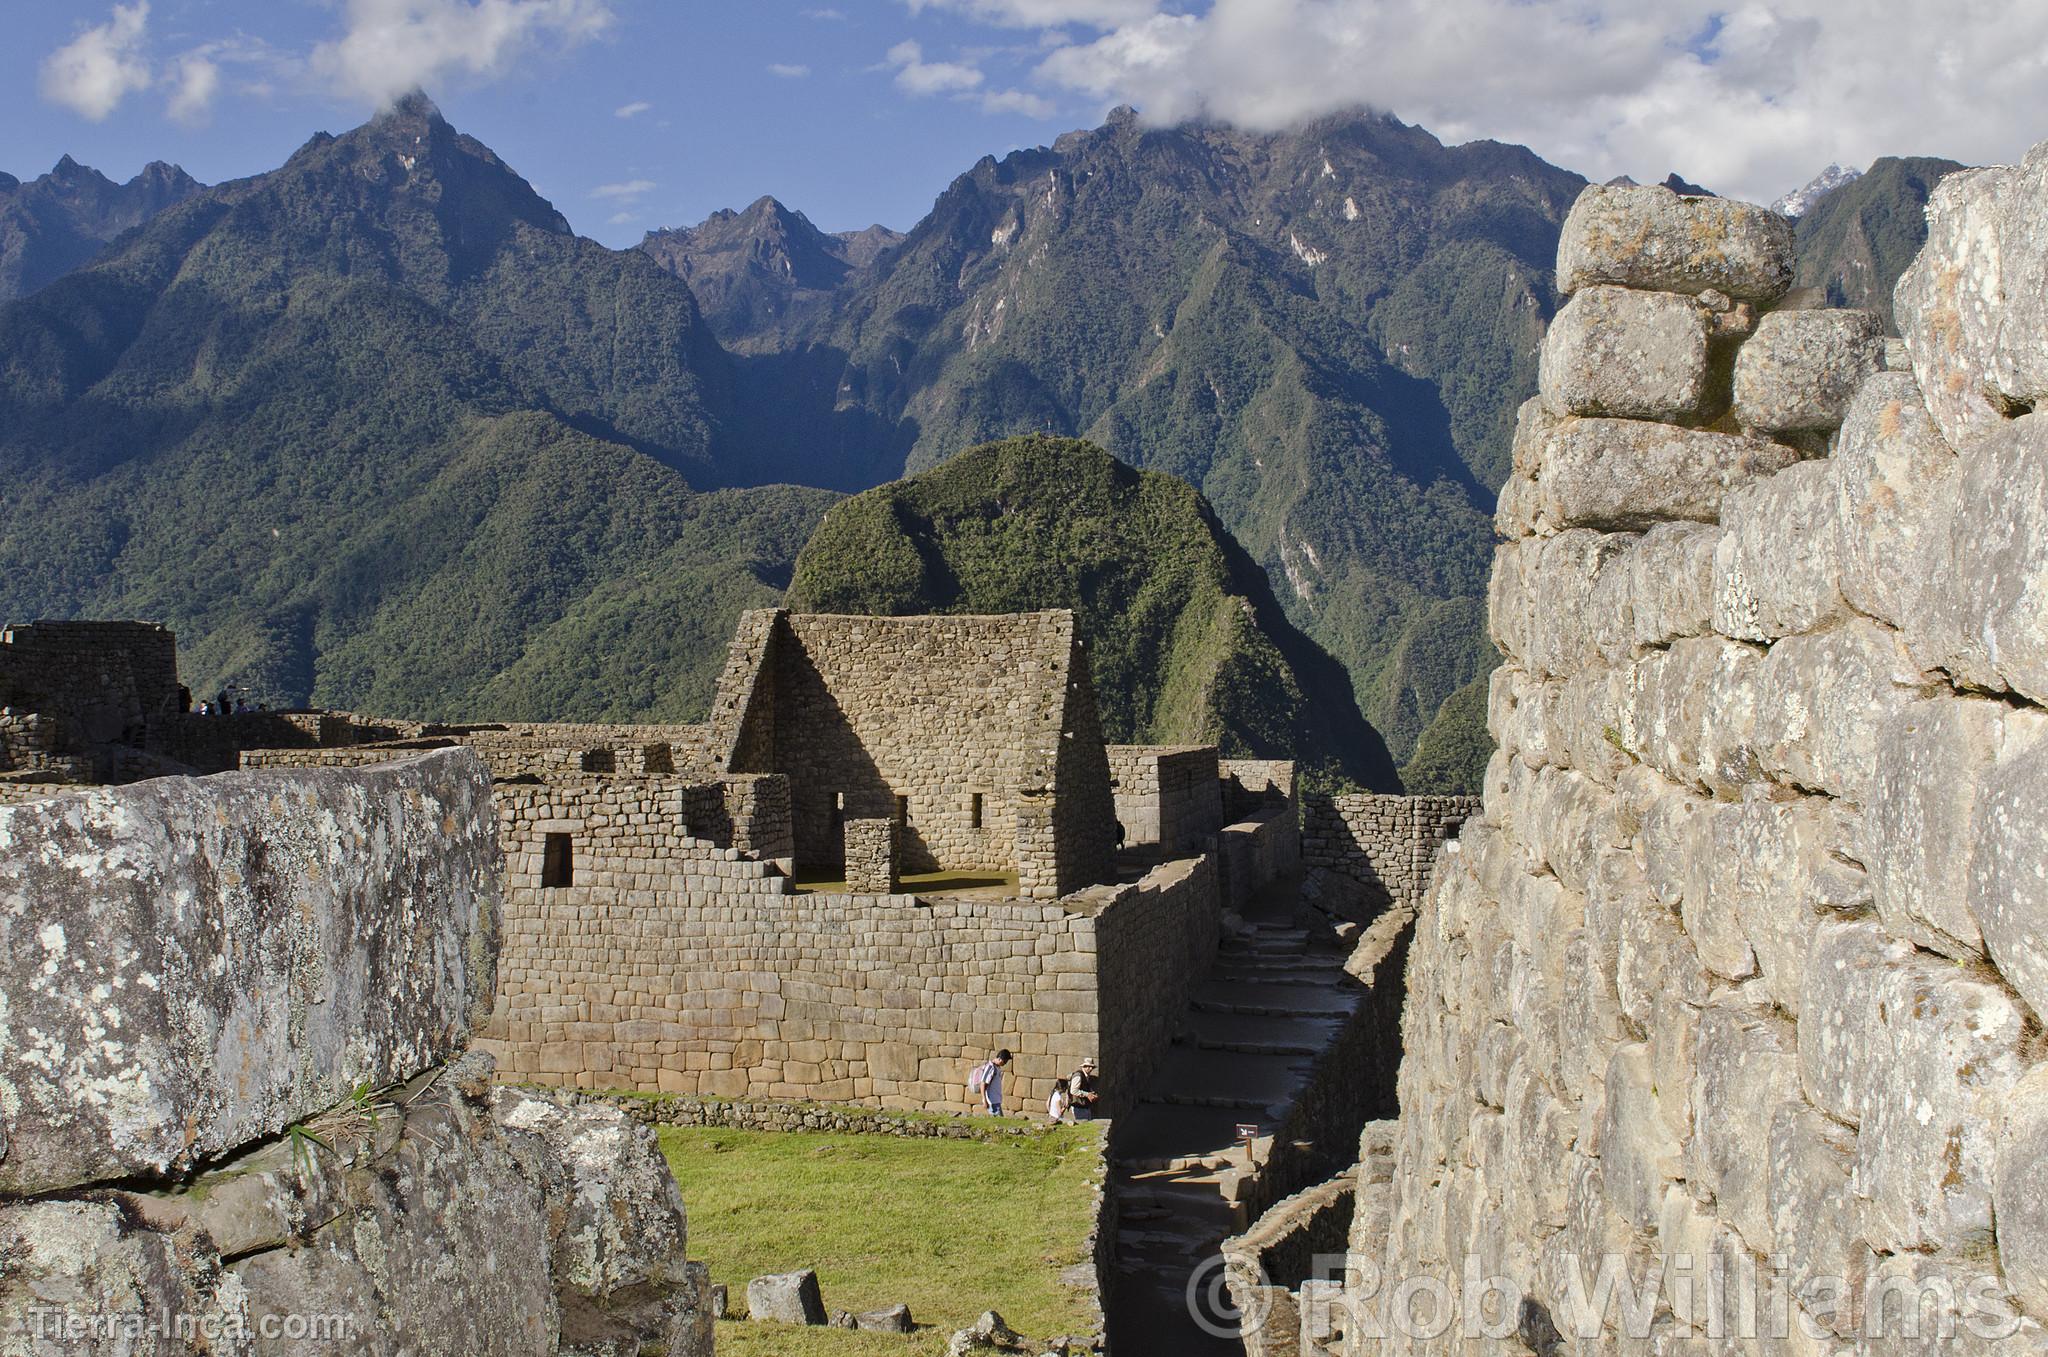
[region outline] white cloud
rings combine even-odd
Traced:
[[[607,219],[609,225],[621,225],[628,224],[639,219],[641,214],[634,211],[627,210],[615,213]]]
[[[596,199],[616,199],[624,201],[634,201],[657,186],[655,182],[647,179],[633,179],[626,181],[604,184],[592,190],[590,196]]]
[[[992,114],[1013,113],[1036,119],[1048,119],[1057,112],[1056,106],[1048,99],[1029,92],[1012,89],[988,91],[980,98],[983,111]]]
[[[312,67],[342,94],[381,104],[459,71],[474,76],[500,76],[544,37],[551,46],[571,45],[598,36],[611,26],[615,17],[605,0],[346,0],[347,28],[341,37],[319,44],[312,53]]]
[[[1145,21],[1159,11],[1159,0],[904,0],[913,15],[928,10],[945,10],[961,13],[978,20],[1007,27],[1055,27],[1067,24],[1084,24],[1101,30]]]
[[[1832,161],[1862,165],[1883,154],[1940,154],[1970,161],[2011,160],[2048,133],[2048,6],[2029,0],[1420,0],[1214,0],[1198,14],[1168,14],[1151,5],[1090,41],[1054,50],[1036,69],[1040,82],[1139,107],[1154,122],[1204,116],[1267,129],[1363,102],[1384,108],[1451,141],[1488,137],[1528,144],[1544,157],[1600,180],[1624,172],[1649,181],[1674,170],[1718,190],[1768,202]],[[1018,23],[1048,11],[1105,13],[1114,0],[910,0],[914,8],[943,4],[997,22]]]
[[[981,85],[986,77],[975,66],[954,62],[925,62],[920,43],[907,39],[891,48],[887,55],[887,64],[896,69],[895,84],[906,92],[921,96],[969,91]]]
[[[847,16],[844,12],[836,8],[825,7],[823,8],[808,8],[802,11],[802,16],[817,21],[845,21]]]
[[[615,111],[615,116],[621,119],[631,119],[652,109],[653,105],[647,101],[635,101],[619,106]]]
[[[778,77],[788,79],[800,79],[808,77],[811,73],[811,69],[808,65],[781,63],[772,63],[766,68],[770,73]]]
[[[221,82],[219,65],[207,53],[196,51],[179,58],[167,78],[172,90],[167,106],[168,115],[179,123],[190,126],[203,123],[209,116],[213,100],[219,91]]]
[[[109,117],[128,94],[147,88],[153,82],[152,67],[141,50],[149,12],[149,0],[137,0],[133,5],[115,5],[109,21],[89,28],[45,58],[40,67],[40,88],[43,98],[66,107],[95,123]]]

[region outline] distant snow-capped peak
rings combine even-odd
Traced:
[[[1824,197],[1862,177],[1862,170],[1830,164],[1804,186],[1782,197],[1771,206],[1774,211],[1787,217],[1796,219],[1811,211]]]

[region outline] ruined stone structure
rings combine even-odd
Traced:
[[[1155,844],[1168,851],[1183,851],[1195,846],[1223,819],[1223,789],[1217,753],[1213,747],[1111,746],[1108,751],[1116,816],[1128,845]]]
[[[0,1028],[0,1348],[13,1353],[347,1354],[396,1350],[499,1354],[665,1350],[672,1357],[707,1357],[712,1350],[706,1276],[686,1261],[683,1204],[652,1136],[616,1109],[494,1087],[489,1059],[464,1048],[495,987],[500,870],[487,773],[471,753],[448,750],[363,769],[268,772],[80,791],[0,809]]]
[[[1356,1352],[2048,1353],[2048,712],[2048,416],[2033,413],[2048,387],[2048,146],[2017,167],[1956,174],[1933,195],[1930,241],[1896,293],[1904,346],[1885,346],[1864,316],[1773,308],[1791,280],[1790,228],[1760,208],[1646,188],[1589,188],[1564,226],[1558,282],[1572,296],[1545,346],[1540,397],[1522,412],[1491,590],[1492,634],[1508,660],[1493,680],[1485,808],[1441,859],[1415,935],[1392,1161],[1359,1173],[1343,1338],[1301,1348]],[[1440,1325],[1394,1313],[1420,1287],[1451,1300]],[[1602,1270],[1648,1300],[1594,1299]]]
[[[1070,613],[914,618],[813,617],[766,610],[742,617],[709,721],[701,727],[443,726],[344,718],[295,724],[291,746],[244,751],[245,767],[360,766],[430,747],[467,746],[490,765],[507,869],[499,993],[480,1040],[509,1080],[739,1098],[853,1100],[906,1109],[961,1110],[967,1070],[999,1045],[1017,1052],[1008,1082],[1014,1105],[1037,1103],[1086,1055],[1101,1060],[1104,1105],[1127,1106],[1164,1055],[1193,988],[1210,970],[1224,912],[1300,866],[1293,765],[1280,761],[1219,762],[1214,750],[1105,750]],[[1116,863],[1111,760],[1147,773],[1177,841]],[[837,876],[814,891],[796,881]]]
[[[0,803],[36,795],[22,789],[41,784],[111,781],[125,773],[115,747],[126,747],[132,759],[139,756],[147,723],[172,717],[180,708],[174,636],[162,627],[138,622],[44,622],[0,628]]]
[[[1455,836],[1463,822],[1480,811],[1480,798],[1447,796],[1404,796],[1361,793],[1305,797],[1302,845],[1303,864],[1311,873],[1337,878],[1359,889],[1344,893],[1375,912],[1388,906],[1409,910],[1419,905],[1443,842]],[[1320,897],[1335,897],[1337,891],[1318,891]]]

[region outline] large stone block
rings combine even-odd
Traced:
[[[1855,1134],[1800,1103],[1787,1100],[1768,1113],[1769,1149],[1757,1175],[1769,1202],[1772,1233],[1768,1252],[1783,1269],[1784,1280],[1797,1295],[1809,1294],[1826,1280],[1850,1297],[1857,1295],[1873,1261],[1873,1252],[1863,1240],[1859,1201],[1849,1187],[1855,1152]],[[1852,1306],[1830,1314],[1840,1332],[1852,1333],[1857,1315]]]
[[[1930,950],[1961,959],[1983,955],[1982,932],[1968,899],[1976,844],[1979,796],[2002,741],[2008,709],[2002,703],[1968,698],[1937,698],[1911,703],[1888,717],[1879,731],[1875,793],[1869,811],[1869,864],[1875,905],[1890,931]],[[1995,910],[2005,905],[2003,882],[1990,903]],[[1989,872],[2002,875],[2007,863],[1986,866]],[[2031,826],[2037,839],[2043,827]]]
[[[1773,1237],[1767,1177],[1758,1173],[1758,1166],[1769,1162],[1773,1109],[1800,1096],[1796,1037],[1791,1024],[1766,1014],[1717,1003],[1705,1007],[1700,1017],[1691,1100],[1695,1126],[1687,1147],[1688,1181],[1712,1193],[1718,1215],[1736,1229],[1758,1253],[1770,1252]]]
[[[1880,971],[1875,989],[1875,1060],[1859,1133],[1854,1186],[1869,1201],[1870,1242],[1882,1252],[1927,1249],[1964,1250],[1991,1243],[1995,1135],[2000,1109],[2023,1068],[2021,1046],[2027,1027],[2024,1012],[2002,987],[1973,978],[1951,965],[1917,954]]]
[[[1738,299],[1770,301],[1783,294],[1792,282],[1793,235],[1790,222],[1765,208],[1722,198],[1682,196],[1660,186],[1592,186],[1580,194],[1562,227],[1557,265],[1558,287],[1567,293],[1601,282],[1643,289],[1689,293],[1717,290]]]
[[[1941,687],[1921,671],[1893,630],[1857,617],[1824,632],[1784,638],[1771,647],[1762,665],[1755,734],[1756,754],[1761,768],[1794,784],[1865,804],[1875,784],[1877,737],[1883,722],[1914,699]]]
[[[1833,457],[1842,595],[1856,610],[1899,627],[1909,648],[1926,668],[1942,664],[1957,647],[1942,585],[1950,571],[1950,528],[1960,467],[1926,410],[1917,385],[1908,373],[1889,372],[1873,376],[1860,387],[1845,417]]]
[[[1610,531],[1643,531],[1664,520],[1717,521],[1725,495],[1735,486],[1790,465],[1800,454],[1784,444],[1637,420],[1582,418],[1543,422],[1535,458],[1537,520],[1552,528],[1587,527]]]
[[[2006,1280],[2024,1307],[2035,1315],[2048,1315],[2048,1172],[2043,1171],[2048,1164],[2048,1065],[2033,1069],[2013,1087],[2006,1101],[1998,1140],[1994,1199],[1999,1253]]]
[[[1674,782],[1730,796],[1755,778],[1764,658],[1750,646],[1712,636],[1680,639],[1666,651],[1649,651],[1619,674],[1610,735],[1622,748]]]
[[[457,1049],[488,1011],[494,988],[500,855],[487,770],[472,752],[451,749],[381,766],[164,779],[0,809],[0,949],[16,961],[0,979],[7,1037],[0,1045],[0,1100],[8,1149],[0,1164],[0,1189],[26,1193],[110,1178],[183,1171],[337,1103],[358,1083],[379,1087],[410,1077]]]
[[[1708,311],[1694,298],[1673,293],[1636,291],[1612,286],[1591,286],[1577,293],[1553,320],[1541,352],[1539,388],[1548,409],[1556,415],[1682,420],[1698,413],[1706,390],[1708,365]]]
[[[1731,491],[1722,506],[1722,533],[1714,557],[1713,628],[1734,639],[1762,641],[1811,630],[1844,611],[1839,589],[1841,540],[1836,525],[1836,496],[1830,460],[1801,463]]]
[[[1874,312],[1859,310],[1776,311],[1761,318],[1753,336],[1739,349],[1734,376],[1734,414],[1741,427],[1775,433],[1826,431],[1838,428],[1860,383],[1884,367],[1883,321]]]
[[[1961,457],[1961,476],[1950,527],[1949,558],[1953,571],[1945,580],[1954,632],[1960,635],[1959,677],[1981,686],[2012,689],[2038,702],[2048,702],[2048,413],[2018,421],[1979,441]]]
[[[1974,825],[1968,861],[1965,909],[1981,928],[1985,945],[1996,966],[2042,1021],[2048,1022],[2048,717],[2033,711],[2014,711],[2003,719],[1997,761],[1985,779],[1973,810]]]
[[[1870,1113],[1870,1090],[1875,1086],[1882,1061],[1875,997],[1878,983],[1888,970],[1912,955],[1912,949],[1871,920],[1821,922],[1815,931],[1806,966],[1798,1029],[1801,1078],[1808,1100],[1833,1118],[1855,1126]]]
[[[188,1246],[169,1235],[137,1230],[129,1213],[116,1201],[48,1201],[0,1204],[0,1254],[8,1263],[0,1272],[0,1351],[20,1357],[109,1357],[203,1350],[173,1341],[173,1321],[189,1324],[193,1333],[249,1334],[251,1320],[249,1298],[239,1279],[217,1267],[193,1268]],[[248,1351],[245,1344],[224,1349],[238,1354]]]
[[[1928,241],[1899,280],[1894,309],[1917,377],[1943,435],[1959,450],[1998,430],[2010,414],[2030,408],[2048,391],[2048,231],[2042,225],[2048,200],[2048,146],[2036,146],[2018,165],[1952,173],[1937,186],[1927,205]]]

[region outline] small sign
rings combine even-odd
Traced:
[[[1235,1126],[1237,1140],[1241,1142],[1248,1144],[1257,1138],[1261,1132],[1258,1124],[1240,1123]]]

